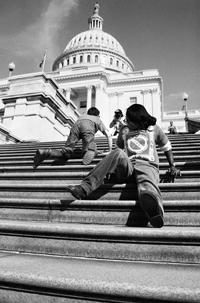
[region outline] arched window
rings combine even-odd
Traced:
[[[91,55],[87,55],[87,62],[90,62],[91,57],[89,56]]]
[[[95,55],[95,63],[98,63],[98,55]]]

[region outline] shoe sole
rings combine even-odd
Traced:
[[[36,168],[40,165],[41,161],[39,160],[41,160],[41,156],[39,152],[39,149],[38,151],[37,149],[36,154],[34,157],[34,161],[33,159],[34,163],[34,168]]]
[[[148,218],[150,223],[153,227],[161,228],[164,224],[163,215],[163,211],[158,202],[156,198],[149,194],[145,193],[146,194],[142,194],[140,198],[140,204],[143,209],[147,215]]]
[[[46,154],[45,155],[44,151],[38,150],[37,149],[36,154],[33,161],[34,161],[34,166],[32,167],[36,168],[46,159],[48,158]]]
[[[69,187],[66,187],[67,191],[69,191],[73,196],[74,197],[79,200],[83,199],[73,191],[74,190]]]
[[[91,142],[89,145],[88,150],[85,154],[83,158],[83,164],[85,165],[89,165],[93,160],[96,154],[96,149],[97,151],[96,144],[97,143]]]

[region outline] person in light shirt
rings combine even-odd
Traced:
[[[79,185],[74,186],[72,185],[67,187],[67,190],[77,199],[85,198],[102,184],[107,174],[115,173],[120,183],[126,182],[127,178],[134,176],[136,182],[139,202],[148,220],[153,227],[159,228],[164,225],[164,213],[162,196],[159,187],[159,160],[156,145],[164,152],[169,164],[169,172],[172,179],[175,179],[180,172],[175,166],[171,144],[167,136],[156,123],[156,118],[150,115],[142,105],[138,104],[133,104],[127,109],[126,116],[126,124],[121,127],[117,140],[117,147],[101,161],[91,171],[82,181]]]
[[[79,117],[72,127],[70,133],[63,149],[38,149],[34,157],[34,168],[36,168],[46,159],[62,159],[68,161],[71,157],[75,146],[78,141],[82,138],[82,146],[83,164],[88,165],[92,162],[96,154],[98,153],[96,144],[94,141],[94,136],[97,131],[101,131],[107,138],[108,145],[108,149],[106,153],[107,154],[112,151],[112,138],[108,130],[100,118],[100,114],[99,110],[95,107],[91,107],[87,112],[88,113],[83,115]]]

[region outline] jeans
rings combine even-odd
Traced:
[[[151,193],[157,198],[158,202],[162,204],[162,198],[160,190],[158,186],[159,180],[159,170],[155,167],[146,161],[137,159],[135,163],[131,163],[126,153],[120,148],[117,148],[110,153],[92,169],[90,173],[84,178],[80,184],[86,193],[88,195],[96,189],[102,184],[104,179],[106,175],[110,173],[114,173],[117,175],[118,181],[122,183],[126,181],[126,179],[130,177],[134,174],[136,179],[138,195],[139,200],[142,193]]]
[[[87,120],[79,120],[81,121],[77,121],[72,127],[70,131],[70,133],[66,142],[65,145],[64,149],[72,153],[75,145],[81,138],[82,140],[82,153],[84,154],[88,149],[89,144],[94,140],[94,137],[95,133],[93,128],[91,128],[91,122]]]

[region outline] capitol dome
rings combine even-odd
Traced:
[[[111,35],[103,31],[103,18],[99,16],[99,5],[100,4],[96,3],[94,9],[93,15],[88,19],[89,30],[81,33],[77,35],[69,42],[61,55],[54,61],[53,66],[53,71],[66,69],[77,68],[84,66],[88,67],[92,65],[99,65],[107,69],[111,70],[115,72],[129,72],[134,71],[134,67],[131,61],[126,55],[124,50],[120,43]]]

